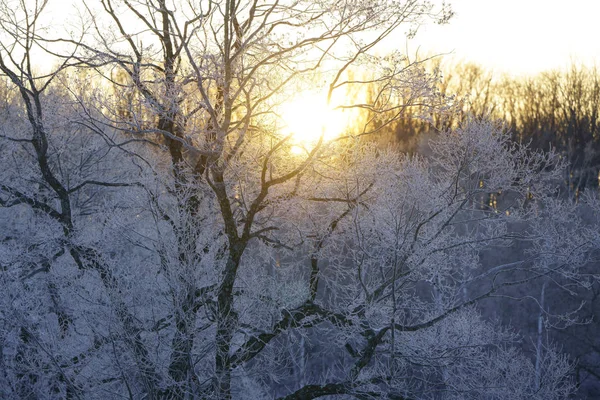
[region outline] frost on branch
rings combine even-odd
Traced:
[[[86,8],[88,33],[56,39],[33,29],[43,6],[31,10],[22,3],[2,3],[0,25],[15,37],[0,39],[0,69],[15,93],[0,111],[0,363],[1,398],[267,398],[308,399],[329,396],[368,398],[561,398],[572,391],[569,361],[541,346],[534,363],[518,351],[524,340],[481,313],[487,299],[532,299],[533,283],[544,279],[565,291],[590,284],[580,270],[597,246],[597,200],[586,203],[595,219],[579,234],[575,205],[553,198],[561,166],[552,154],[536,153],[511,142],[499,126],[489,121],[473,121],[455,132],[440,133],[425,155],[413,156],[372,144],[364,130],[347,128],[332,140],[318,139],[300,146],[278,130],[278,107],[302,85],[319,77],[329,99],[348,85],[375,85],[375,98],[348,104],[375,113],[377,125],[393,119],[413,103],[392,104],[404,97],[447,112],[446,104],[434,89],[437,77],[397,56],[375,58],[370,49],[401,26],[411,29],[428,18],[444,22],[449,14],[445,7],[436,11],[430,2],[365,1],[207,2],[125,1],[103,0]],[[53,51],[56,42],[72,49],[49,75],[34,75],[29,55],[33,49]],[[379,59],[375,76],[360,82],[350,79],[349,69]],[[523,251],[503,255],[513,244]],[[18,22],[33,21],[25,29]]]

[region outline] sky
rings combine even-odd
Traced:
[[[455,15],[447,26],[430,25],[421,27],[416,38],[407,44],[411,53],[419,47],[419,53],[452,53],[455,59],[477,62],[498,72],[506,72],[517,75],[529,75],[549,69],[564,68],[571,64],[571,60],[587,64],[600,64],[600,0],[448,0],[452,5]]]
[[[532,75],[545,70],[569,67],[571,60],[591,65],[595,63],[600,67],[600,0],[445,0],[453,6],[455,14],[448,25],[439,25],[429,24],[421,27],[415,39],[407,43],[403,35],[393,40],[392,46],[403,51],[407,50],[412,57],[418,48],[419,54],[424,55],[451,53],[452,59],[476,62],[497,72],[506,72],[516,75]],[[65,6],[61,7],[49,7],[50,19],[59,20],[64,19]],[[56,0],[50,4],[62,4]],[[443,0],[434,0],[439,3]]]

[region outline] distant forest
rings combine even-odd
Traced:
[[[403,117],[387,130],[386,137],[394,136],[406,151],[414,151],[422,134],[434,131],[442,131],[465,125],[469,118],[489,118],[501,120],[516,142],[528,143],[532,149],[548,150],[552,149],[568,160],[570,167],[566,178],[566,186],[575,198],[587,187],[598,188],[600,163],[600,73],[597,68],[573,64],[568,69],[547,71],[531,77],[498,76],[492,71],[474,63],[464,62],[441,66],[440,60],[428,61],[430,69],[440,74],[439,94],[443,96],[455,95],[456,112],[433,115],[430,121],[415,117],[422,112],[418,107],[406,108]]]

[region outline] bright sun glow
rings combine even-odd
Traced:
[[[316,143],[323,134],[325,140],[330,140],[343,134],[349,124],[349,114],[332,106],[327,104],[327,95],[322,93],[306,92],[300,94],[295,98],[283,105],[281,111],[281,115],[284,125],[281,131],[283,135],[293,134],[294,142],[300,145],[310,145]]]

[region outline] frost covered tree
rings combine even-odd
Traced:
[[[219,1],[197,2],[102,0],[84,4],[80,36],[65,36],[42,29],[45,2],[2,2],[0,68],[10,90],[2,109],[0,196],[1,233],[0,386],[6,398],[263,398],[308,399],[334,395],[359,398],[559,399],[572,392],[567,359],[549,350],[536,364],[516,350],[517,334],[479,317],[477,306],[483,299],[507,295],[505,289],[547,277],[584,286],[588,283],[577,271],[597,243],[576,230],[574,207],[552,197],[563,166],[553,154],[536,153],[510,142],[500,126],[476,120],[456,131],[442,133],[431,143],[428,157],[410,156],[375,146],[367,138],[416,103],[400,104],[397,99],[426,99],[429,111],[447,111],[450,107],[435,90],[436,76],[396,54],[378,58],[376,49],[400,29],[413,30],[427,20],[447,21],[451,11],[423,1]],[[369,111],[369,120],[357,120],[328,137],[326,120],[311,125],[316,115],[304,115],[314,139],[306,140],[284,128],[283,108],[308,87],[322,94],[324,108]],[[479,257],[488,249],[506,248],[516,241],[529,246],[525,258],[484,266]],[[52,53],[61,61],[52,72],[34,72],[34,52]],[[502,192],[506,200],[498,206],[481,206],[481,196]],[[369,83],[378,90],[366,103],[360,89]]]

